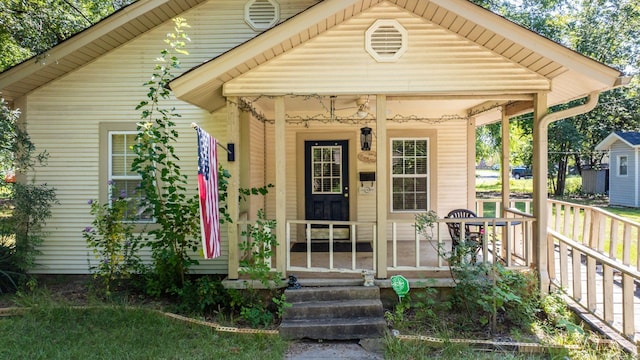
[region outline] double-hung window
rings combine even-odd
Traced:
[[[628,157],[623,155],[618,157],[618,176],[627,176],[628,174]]]
[[[147,222],[152,221],[151,211],[145,201],[144,195],[140,188],[141,176],[131,170],[133,161],[137,156],[133,149],[137,132],[133,131],[109,131],[109,167],[108,172],[109,176],[109,180],[112,185],[110,188],[109,199],[122,198],[126,198],[130,199],[126,217],[132,221],[141,222]]]
[[[391,212],[411,212],[426,211],[428,208],[428,201],[429,175],[428,170],[429,156],[428,152],[429,146],[429,140],[426,138],[391,138]]]

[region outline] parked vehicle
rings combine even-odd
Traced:
[[[512,177],[516,179],[525,178],[531,178],[532,176],[532,169],[528,167],[520,166],[516,167],[512,167],[511,173]]]

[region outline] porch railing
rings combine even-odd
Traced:
[[[640,254],[637,249],[640,238],[640,224],[626,219],[598,208],[559,201],[549,200],[549,275],[553,283],[589,312],[632,341],[637,331],[635,318],[640,309],[640,301],[635,294],[640,276]]]
[[[388,222],[387,241],[387,270],[397,272],[424,271],[448,271],[447,255],[451,253],[451,239],[447,230],[447,223],[458,222],[463,228],[466,222],[474,222],[474,226],[486,229],[480,239],[481,245],[478,256],[479,261],[500,261],[506,266],[512,268],[528,267],[531,261],[531,226],[533,219],[528,215],[514,210],[505,212],[506,217],[496,218],[448,219],[438,219],[434,227],[432,236],[428,239],[415,230],[415,222],[410,220],[392,220]],[[365,270],[376,271],[378,253],[377,226],[376,221],[316,221],[291,219],[286,222],[286,234],[285,245],[287,249],[286,268],[288,272],[317,272],[359,273]],[[327,237],[319,244],[317,240],[312,241],[312,231],[317,227],[324,227]],[[244,217],[238,221],[238,233],[243,234],[254,223]],[[349,234],[348,239],[337,239],[335,234],[339,228],[348,228]],[[273,258],[264,259],[271,268],[275,270],[275,263]],[[304,245],[301,251],[292,252],[294,245]],[[312,251],[318,244],[326,247],[321,251]],[[371,247],[366,250],[359,250],[363,242]],[[238,249],[239,260],[248,255]],[[250,241],[247,237],[240,235],[240,242]],[[343,249],[337,250],[339,244]]]
[[[286,266],[288,271],[319,272],[333,272],[354,273],[366,270],[376,271],[377,243],[376,239],[377,229],[376,223],[372,221],[322,221],[300,220],[287,220],[286,227],[286,245],[289,250]],[[319,244],[312,242],[312,231],[314,227],[323,226],[327,232],[327,239],[321,244],[326,246],[326,251],[318,252],[312,251],[314,246]],[[304,258],[293,259],[292,246],[292,237],[302,238],[305,246],[303,253]],[[336,229],[341,228],[348,229],[349,239],[342,239],[338,242],[335,235]],[[358,244],[366,241],[371,247],[371,251],[366,251],[372,256],[362,256],[364,251],[358,251]],[[349,247],[340,255],[334,247],[338,244]],[[303,233],[297,234],[301,228]]]
[[[388,270],[396,272],[401,271],[441,271],[449,269],[447,258],[452,250],[451,238],[447,229],[449,223],[458,223],[461,228],[471,223],[477,228],[484,228],[484,233],[479,237],[480,247],[477,261],[500,262],[509,268],[527,268],[532,260],[532,243],[531,239],[533,218],[529,215],[513,210],[504,213],[509,217],[489,218],[484,217],[459,219],[438,219],[429,240],[415,230],[414,222],[409,220],[390,222],[391,231],[389,243],[391,260],[388,264]],[[401,232],[400,228],[411,228],[413,232],[409,238],[408,231]]]

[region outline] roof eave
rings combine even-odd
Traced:
[[[46,52],[47,56],[51,60],[44,64],[35,60],[39,57],[37,56],[33,57],[22,62],[0,73],[0,94],[4,88],[24,79],[45,67],[55,63],[57,59],[63,58],[69,55],[132,20],[168,2],[170,0],[140,0],[129,5],[92,26],[74,35],[53,47]]]
[[[169,85],[174,94],[178,98],[211,111],[215,109],[209,104],[210,100],[198,101],[187,96],[196,92],[206,91],[210,93],[211,102],[215,100],[215,93],[221,94],[221,86],[212,86],[208,85],[217,80],[219,76],[234,68],[238,65],[238,58],[242,62],[266,51],[286,40],[294,33],[298,33],[309,27],[309,24],[314,24],[325,19],[328,14],[332,14],[350,6],[359,0],[325,0],[313,6],[313,11],[305,11],[270,29],[252,39],[201,65],[186,72],[172,81]]]
[[[620,71],[577,52],[536,33],[490,11],[477,11],[478,6],[466,0],[429,0],[433,3],[466,18],[471,19],[480,26],[499,34],[512,41],[522,44],[526,44],[529,49],[561,64],[566,67],[590,77],[610,87],[620,86],[622,75]],[[496,21],[496,17],[502,19],[502,21]]]

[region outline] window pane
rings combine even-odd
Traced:
[[[626,156],[621,156],[619,159],[619,174],[622,175],[627,175],[627,161],[628,161]]]
[[[126,167],[125,163],[125,159],[123,155],[113,155],[112,158],[112,168],[111,175],[114,176],[122,176],[126,175],[125,168]]]
[[[322,160],[326,162],[331,162],[332,160],[332,153],[330,149],[328,148],[323,148],[323,156]]]
[[[139,190],[140,181],[136,179],[137,180],[114,180],[114,185],[113,192],[110,199],[115,200],[119,198],[125,198],[129,199],[128,208],[126,215],[126,219],[133,221],[152,221],[152,215],[150,206],[146,203],[146,199],[140,188]]]
[[[391,139],[391,190],[392,194],[391,199],[391,207],[392,211],[425,211],[428,207],[428,165],[429,161],[428,156],[428,139]]]
[[[402,141],[394,140],[392,143],[392,156],[402,156],[403,154],[403,143]]]
[[[418,140],[420,141],[416,141],[415,152],[416,150],[416,156],[422,156],[426,157],[427,155],[427,141],[425,140]]]
[[[393,205],[392,209],[395,210],[404,210],[404,206],[402,194],[393,194],[392,201],[393,199]]]
[[[427,159],[425,158],[417,158],[415,164],[416,168],[415,169],[415,173],[418,174],[427,174]]]
[[[406,141],[405,144],[405,150],[404,155],[407,156],[415,156],[416,152],[415,151],[415,142],[413,141]]]
[[[415,174],[415,159],[413,158],[405,158],[404,165],[404,174]]]
[[[313,155],[312,164],[313,194],[330,193],[341,193],[342,183],[342,168],[341,164],[342,156],[342,148],[339,146],[314,146],[312,149]]]
[[[402,174],[403,172],[403,162],[402,158],[395,158],[391,161],[393,161],[392,168],[392,173],[395,174]]]

